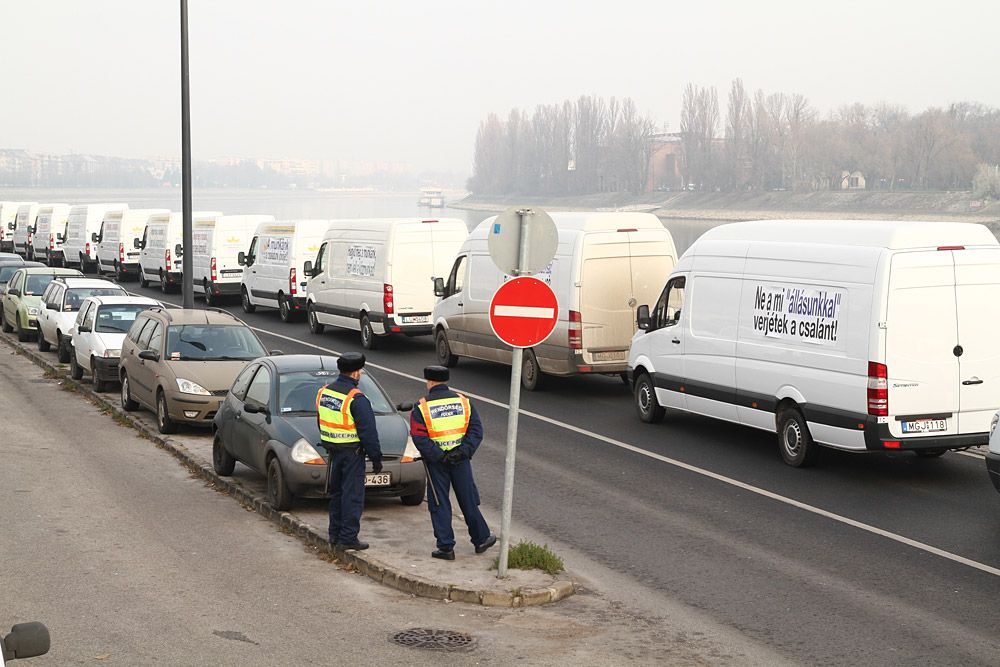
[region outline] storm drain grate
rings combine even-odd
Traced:
[[[394,633],[389,640],[395,643],[407,647],[449,652],[469,651],[475,648],[476,642],[474,638],[468,634],[450,630],[423,628],[413,628]]]

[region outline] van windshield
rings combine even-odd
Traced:
[[[284,373],[279,376],[279,412],[285,414],[316,414],[316,395],[324,386],[335,381],[339,374],[337,370],[315,370]],[[362,373],[358,388],[369,399],[376,414],[389,414],[395,412],[387,397],[367,374]]]
[[[234,360],[249,361],[263,356],[267,354],[260,342],[249,328],[239,325],[176,325],[168,327],[166,358],[173,361],[185,360],[220,361]]]

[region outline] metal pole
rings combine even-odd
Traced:
[[[188,21],[187,0],[180,0],[181,46],[181,97],[182,149],[182,263],[183,267],[182,280],[182,303],[184,308],[189,309],[194,307],[193,286],[193,277],[190,263],[193,243],[192,220],[191,151],[190,122],[189,68],[188,47]]]
[[[523,348],[513,348],[512,360],[505,467],[501,522],[500,551],[498,562],[498,578],[505,578],[507,574],[510,543],[510,527],[512,508],[515,461],[523,355]],[[518,211],[521,219],[519,247],[519,258],[516,271],[518,276],[527,264],[527,242],[528,236],[527,229],[532,212],[529,208]]]

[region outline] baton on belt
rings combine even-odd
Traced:
[[[425,472],[427,483],[431,490],[431,494],[433,498],[434,502],[437,507],[441,506],[437,492],[429,472],[429,468],[426,461],[422,457],[418,457],[413,460],[422,462],[425,469]]]

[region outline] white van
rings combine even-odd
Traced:
[[[182,242],[183,216],[182,212],[159,213],[150,217],[141,239],[136,239],[134,246],[140,250],[139,267],[139,275],[140,285],[145,288],[152,282],[159,282],[162,292],[167,293],[180,286],[182,277],[182,262],[181,255],[176,249]],[[192,225],[220,217],[222,212],[192,212]]]
[[[13,230],[13,251],[26,259],[34,260],[32,244],[34,227],[38,212],[43,207],[52,204],[24,204],[19,208],[15,218],[15,226]]]
[[[68,218],[63,246],[64,263],[68,266],[78,267],[82,272],[97,271],[97,244],[92,241],[92,237],[95,233],[99,233],[101,224],[106,213],[113,211],[123,211],[128,209],[128,204],[82,204],[71,207]]]
[[[0,252],[6,252],[10,253],[14,252],[13,233],[14,233],[16,217],[19,209],[23,206],[37,206],[37,202],[13,202],[5,201],[0,203]]]
[[[63,258],[63,242],[71,206],[64,204],[52,204],[43,206],[38,209],[32,241],[32,253],[35,260],[45,262],[52,266],[61,266]]]
[[[1000,301],[1000,244],[985,226],[967,223],[860,221],[761,221],[724,225],[706,232],[682,257],[651,312],[646,305],[639,310],[640,331],[633,340],[629,361],[639,418],[649,423],[661,420],[666,406],[778,433],[781,457],[793,467],[812,463],[819,444],[851,451],[913,450],[924,457],[987,443],[991,418],[1000,405],[1000,348],[996,345],[997,325],[989,305]]]
[[[311,275],[307,288],[307,312],[312,333],[321,333],[326,324],[360,331],[363,346],[370,350],[377,345],[377,336],[399,333],[411,336],[432,334],[431,316],[435,300],[432,279],[446,272],[468,232],[465,222],[455,219],[428,220],[417,218],[332,220],[314,266],[311,261],[306,273]]]
[[[316,258],[326,232],[330,224],[329,220],[298,220],[259,224],[247,253],[240,253],[238,259],[244,270],[242,281],[241,298],[244,311],[251,314],[260,306],[278,308],[281,319],[286,322],[296,319],[305,308],[305,288],[307,284],[304,268],[305,263]]]
[[[118,282],[139,276],[139,252],[134,242],[141,237],[149,220],[154,215],[170,212],[165,209],[127,209],[107,212],[102,220],[100,231],[92,236],[92,241],[97,242],[98,274],[113,272]]]
[[[677,252],[671,235],[658,218],[648,213],[551,213],[560,234],[556,254],[549,268],[535,276],[552,286],[559,302],[559,321],[552,335],[542,344],[524,351],[521,384],[528,390],[538,389],[544,374],[564,376],[588,373],[614,374],[625,378],[630,341],[635,331],[635,310],[638,304],[653,301],[676,262]],[[513,351],[493,334],[489,319],[489,304],[494,293],[507,278],[494,264],[488,253],[488,232],[496,218],[488,218],[477,227],[460,250],[447,278],[436,282],[435,290],[442,298],[434,309],[435,342],[439,364],[453,367],[462,355],[510,365]]]
[[[247,248],[254,232],[261,223],[275,221],[270,215],[224,215],[211,220],[196,221],[193,225],[192,258],[184,258],[184,270],[191,266],[194,292],[203,294],[207,305],[216,305],[221,297],[240,294],[243,274],[243,269],[238,260],[239,255]]]

